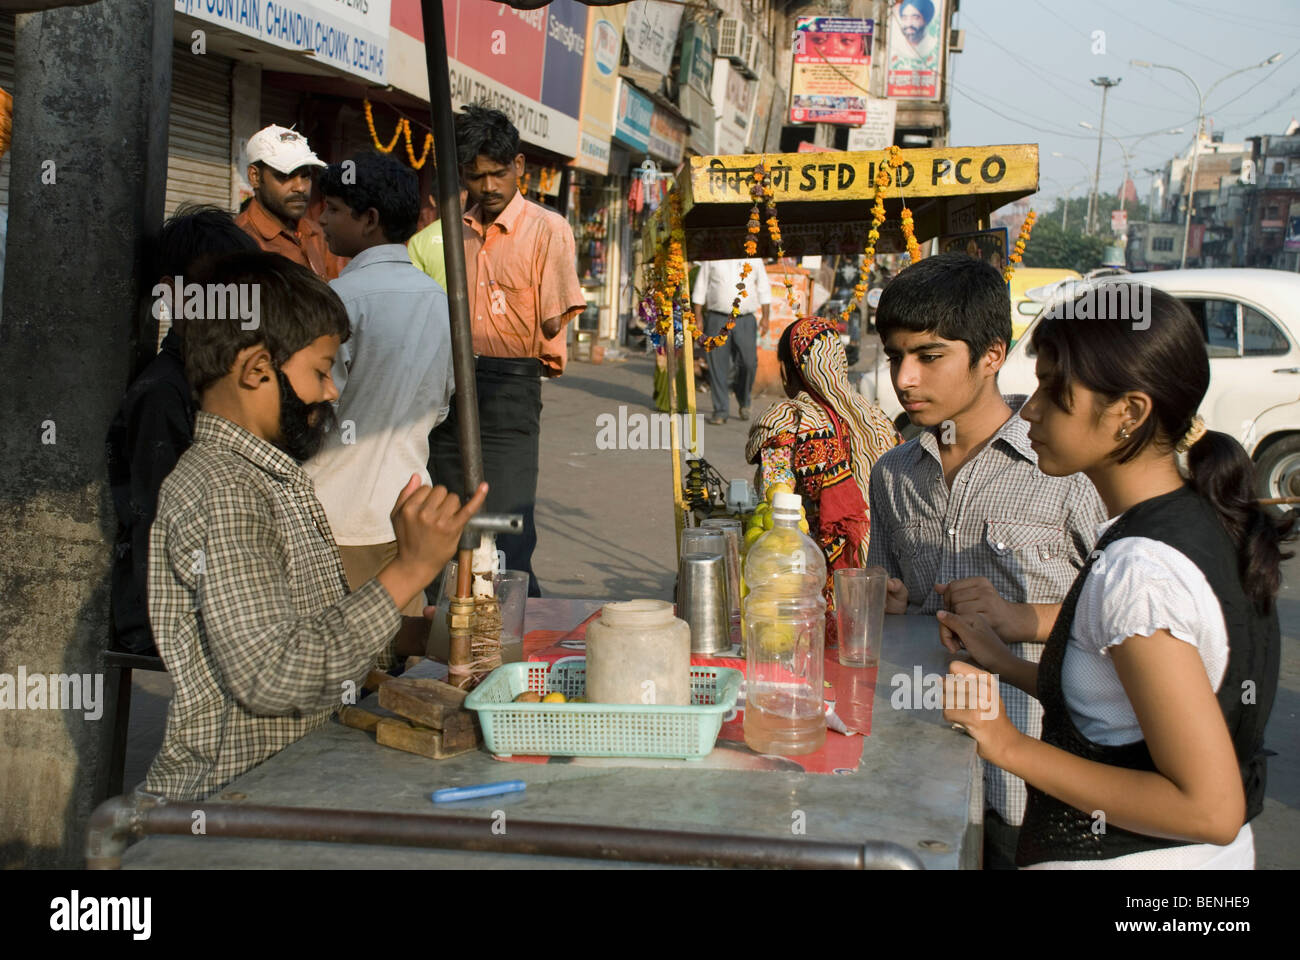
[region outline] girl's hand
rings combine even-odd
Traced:
[[[965,650],[980,667],[998,672],[1012,654],[983,614],[960,615],[939,609],[935,614],[940,624],[940,638],[943,645],[948,651],[955,654]]]
[[[997,676],[961,661],[952,661],[950,665],[950,673],[944,678],[944,719],[954,724],[959,724],[977,743],[979,757],[1001,766],[1009,749],[1022,734],[1014,726],[1001,708]]]

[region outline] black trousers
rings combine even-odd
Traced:
[[[753,313],[739,315],[727,342],[706,354],[714,416],[729,417],[730,370],[731,360],[735,360],[739,368],[735,392],[740,408],[750,407],[752,389],[757,371],[757,321]],[[715,311],[704,311],[704,330],[706,337],[720,334],[731,315]]]
[[[497,547],[504,551],[508,569],[529,573],[529,596],[541,596],[539,585],[530,563],[537,540],[534,516],[538,473],[541,401],[540,392],[541,361],[478,357],[476,371],[484,477],[489,486],[484,512],[523,514],[525,531],[518,535],[497,535]],[[457,397],[453,396],[448,418],[431,432],[429,470],[434,482],[466,498],[457,430]]]
[[[984,858],[983,869],[988,870],[1018,870],[1015,860],[1020,831],[1020,827],[1009,825],[995,810],[985,810],[984,829]]]

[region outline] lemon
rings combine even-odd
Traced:
[[[747,551],[758,538],[762,536],[765,531],[760,525],[749,529],[745,532],[742,545],[742,551]]]
[[[772,513],[769,511],[764,513],[762,519],[763,530],[772,530],[774,523]]]
[[[543,703],[563,703],[567,702],[564,694],[559,692],[553,692],[547,694],[542,700]]]
[[[805,519],[801,519],[798,525],[801,531],[806,534],[810,534],[810,527],[808,521]]]
[[[772,484],[768,487],[765,493],[765,499],[769,505],[772,501],[777,493],[784,493],[791,494],[795,492],[789,484],[782,482]]]
[[[765,655],[772,656],[783,655],[793,650],[796,640],[796,632],[794,627],[783,624],[761,624],[758,629],[756,637],[760,648]]]

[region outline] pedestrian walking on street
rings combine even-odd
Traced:
[[[740,419],[748,421],[750,414],[751,394],[757,371],[757,338],[766,335],[770,321],[771,290],[762,260],[751,259],[704,261],[700,265],[692,296],[697,326],[709,337],[720,335],[729,320],[744,264],[750,264],[750,273],[744,285],[739,314],[726,342],[706,354],[714,415],[706,422],[716,425],[724,424],[729,416],[730,368],[733,359],[739,366],[739,376],[735,387]],[[762,322],[758,325],[755,314],[756,308],[761,308]]]
[[[338,263],[329,251],[319,225],[307,215],[311,199],[314,170],[327,166],[312,152],[303,134],[272,124],[249,138],[247,149],[247,179],[253,190],[251,201],[237,216],[236,223],[253,237],[262,250],[279,254],[310,269],[324,280],[331,280],[338,276]]]
[[[330,165],[319,178],[325,205],[320,222],[332,253],[351,259],[331,286],[347,309],[352,335],[335,356],[332,375],[340,394],[336,407],[340,428],[327,435],[322,451],[305,465],[327,515],[351,589],[357,590],[396,556],[398,547],[390,514],[393,494],[415,473],[428,484],[429,432],[447,416],[454,383],[447,298],[442,288],[412,264],[405,245],[417,226],[420,204],[418,179],[413,171],[392,157],[360,152],[346,165]],[[402,612],[409,617],[422,617],[425,598],[420,594]]]
[[[486,509],[494,513],[522,513],[524,533],[497,538],[509,568],[529,573],[529,596],[541,596],[531,562],[537,538],[534,519],[540,439],[541,378],[562,375],[567,357],[564,325],[586,307],[576,268],[576,242],[564,217],[524,198],[517,187],[526,167],[517,130],[501,112],[471,105],[457,116],[456,136],[461,174],[470,205],[463,217],[468,296],[474,346],[484,475],[490,487]],[[436,482],[459,494],[464,491],[454,398],[450,416],[432,433],[430,470]]]

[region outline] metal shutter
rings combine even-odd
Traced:
[[[188,45],[177,45],[173,49],[173,85],[168,136],[168,169],[165,207],[169,216],[181,202],[211,203],[225,210],[230,209],[231,179],[231,83],[233,61],[215,54],[194,55]]]
[[[300,123],[300,103],[303,95],[298,91],[281,89],[269,86],[264,80],[262,85],[260,110],[261,120],[260,129],[273,124],[289,128],[293,128]],[[296,129],[302,129],[300,125]]]
[[[15,24],[14,15],[9,13],[0,13],[0,86],[12,96],[15,95],[14,83],[15,75],[14,59],[15,53]],[[0,160],[0,209],[7,209],[10,168],[10,158],[7,152]]]

